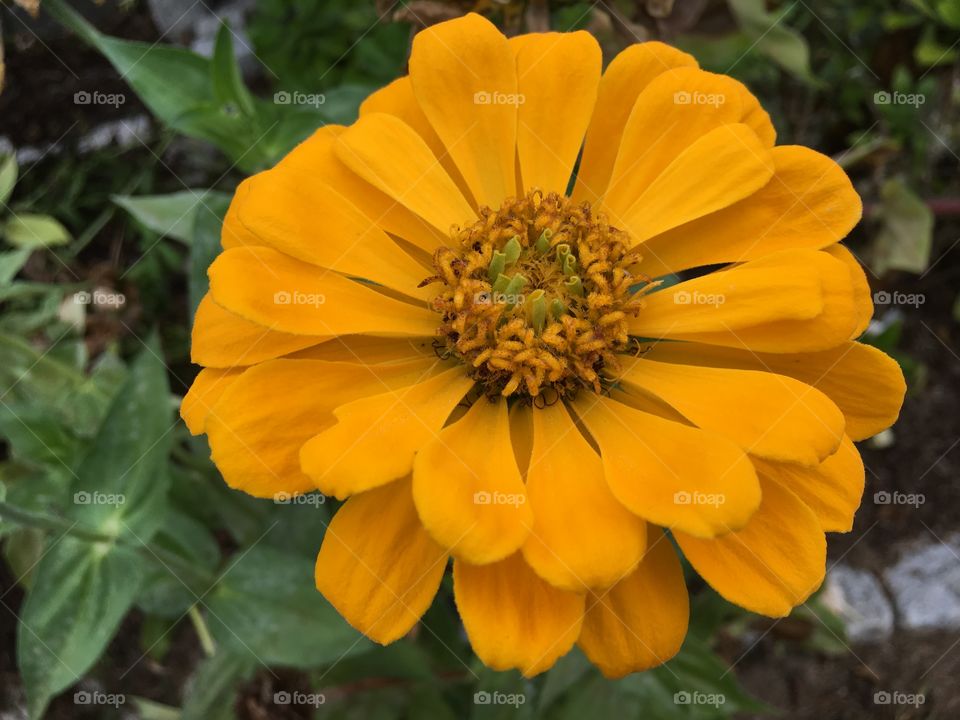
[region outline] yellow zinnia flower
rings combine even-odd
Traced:
[[[825,531],[848,531],[863,491],[864,469],[852,441],[869,437],[895,421],[905,390],[897,363],[857,341],[873,312],[866,278],[849,251],[837,244],[860,219],[861,202],[844,172],[831,159],[801,146],[777,146],[769,117],[742,83],[700,70],[692,57],[655,41],[631,46],[601,74],[601,50],[589,33],[530,34],[508,40],[486,19],[472,15],[426,29],[414,39],[409,74],[370,96],[352,127],[323,127],[276,166],[241,183],[223,225],[223,252],[209,268],[210,290],[196,314],[192,358],[203,367],[181,408],[191,432],[208,434],[213,459],[230,486],[260,497],[317,490],[346,500],[326,531],[316,568],[316,586],[356,629],[385,644],[407,634],[429,607],[452,555],[455,600],[473,649],[489,667],[539,674],[577,643],[608,677],[656,666],[678,652],[688,625],[688,600],[680,562],[665,529],[698,573],[728,600],[763,615],[784,616],[818,587],[825,571]],[[698,268],[669,289],[655,279]]]

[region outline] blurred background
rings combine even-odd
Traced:
[[[289,718],[749,718],[954,718],[960,716],[960,483],[960,348],[960,0],[787,1],[743,0],[463,0],[1,0],[0,5],[0,531],[0,718],[284,719]],[[898,358],[910,389],[899,424],[862,445],[868,485],[853,532],[829,537],[828,577],[822,591],[788,618],[775,621],[748,615],[721,600],[691,573],[691,633],[680,655],[664,667],[615,682],[604,681],[576,650],[536,680],[485,670],[470,653],[454,609],[448,578],[422,625],[390,648],[374,647],[349,628],[313,589],[312,563],[336,502],[318,496],[294,505],[258,500],[227,490],[209,461],[205,438],[190,438],[175,411],[196,370],[189,362],[189,330],[232,191],[245,176],[269,167],[320,124],[351,122],[364,96],[404,72],[412,36],[422,27],[472,11],[483,13],[507,32],[586,29],[598,38],[608,60],[626,45],[655,37],[689,51],[708,70],[730,74],[748,84],[774,119],[781,144],[804,144],[832,156],[848,171],[864,200],[864,217],[847,242],[867,268],[877,312],[865,339]]]

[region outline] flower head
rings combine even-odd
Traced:
[[[743,84],[699,69],[692,57],[657,42],[632,45],[601,74],[600,48],[587,33],[526,35],[508,40],[477,15],[427,28],[414,41],[409,74],[370,96],[351,127],[323,127],[272,169],[241,183],[223,226],[223,252],[210,267],[210,291],[196,313],[192,356],[203,368],[181,408],[191,431],[207,433],[215,461],[229,485],[263,498],[318,490],[345,500],[327,530],[316,566],[316,586],[355,628],[385,644],[407,634],[430,605],[452,556],[455,600],[474,650],[488,666],[540,673],[577,643],[604,673],[614,677],[660,664],[677,652],[686,632],[689,602],[675,544],[699,574],[729,601],[770,616],[783,616],[818,588],[825,569],[825,531],[849,531],[863,490],[864,469],[854,444],[895,421],[905,389],[897,364],[856,340],[873,314],[867,282],[852,254],[838,243],[860,218],[861,202],[842,170],[831,159],[803,147],[777,145],[769,117]]]

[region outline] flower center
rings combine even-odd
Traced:
[[[574,395],[583,386],[601,393],[603,368],[617,369],[616,355],[631,344],[626,321],[642,307],[641,294],[655,285],[646,278],[639,279],[628,270],[641,259],[624,232],[607,224],[603,214],[594,214],[587,202],[576,204],[562,195],[534,190],[521,198],[509,199],[497,210],[482,208],[477,223],[452,230],[453,246],[439,248],[433,257],[436,274],[422,283],[441,282],[444,286],[431,305],[442,316],[436,348],[443,357],[456,356],[466,364],[487,395],[518,396],[537,400],[538,405]],[[636,293],[638,283],[647,283]]]

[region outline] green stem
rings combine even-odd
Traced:
[[[216,651],[216,647],[208,626],[199,610],[197,605],[192,605],[188,611],[188,615],[193,625],[198,637],[202,649],[207,657],[212,657]]]

